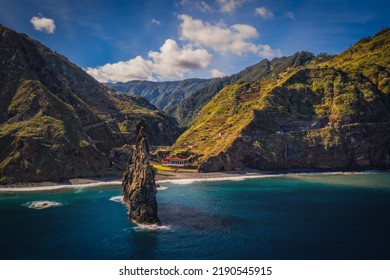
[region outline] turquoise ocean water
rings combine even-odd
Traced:
[[[120,194],[120,188],[104,186],[40,192],[18,193],[0,193],[0,259],[390,259],[390,173],[382,173],[283,176],[249,179],[238,181],[225,181],[162,183],[163,189],[158,191],[159,216],[165,227],[156,231],[141,228],[128,220],[126,206],[110,199]],[[46,201],[60,202],[58,206],[39,210],[28,207],[32,201]]]

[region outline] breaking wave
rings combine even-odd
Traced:
[[[203,182],[224,181],[242,181],[247,179],[258,178],[271,177],[280,176],[278,175],[253,175],[251,176],[241,176],[227,177],[207,178],[186,179],[171,179],[158,181],[158,183],[168,183],[178,185],[185,185],[192,184],[198,182]]]
[[[136,231],[152,231],[150,232],[164,231],[171,230],[171,227],[169,226],[161,226],[154,224],[151,225],[137,224],[138,225],[133,228]]]
[[[21,205],[29,208],[34,209],[35,209],[39,210],[54,207],[58,207],[63,205],[62,203],[53,201],[31,201],[33,202],[28,202]]]
[[[76,189],[76,192],[84,188],[90,188],[104,186],[120,186],[122,182],[123,181],[116,180],[114,181],[100,181],[91,183],[79,184],[65,184],[48,186],[26,187],[0,187],[0,192],[21,192],[48,191],[64,189]]]
[[[116,196],[112,197],[108,200],[120,203],[124,202],[122,200],[122,196]]]
[[[328,172],[315,172],[317,171],[309,172],[293,172],[289,173],[267,174],[254,174],[248,175],[228,176],[224,176],[212,178],[202,178],[180,179],[173,179],[161,180],[156,183],[162,184],[167,183],[177,185],[187,185],[199,182],[203,182],[226,181],[243,181],[249,179],[265,178],[280,177],[302,176],[323,175],[343,175],[360,174],[364,174],[377,173],[382,171],[374,170],[367,170],[365,171],[356,171],[346,172],[342,171]]]

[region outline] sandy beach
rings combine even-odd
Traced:
[[[382,172],[378,170],[370,170],[350,172],[336,171],[338,172],[328,172],[312,170],[295,170],[290,172],[251,170],[228,171],[224,172],[203,173],[185,172],[178,172],[160,171],[160,169],[156,175],[156,182],[162,184],[166,183],[187,184],[197,181],[216,181],[229,179],[230,180],[242,180],[250,178],[259,178],[263,177],[303,175],[322,174],[342,174],[363,173]],[[118,176],[117,177],[97,178],[75,178],[60,182],[38,182],[20,183],[5,185],[0,185],[0,192],[22,192],[54,190],[68,188],[92,187],[103,186],[120,186],[122,182],[122,178]]]
[[[97,178],[75,178],[60,182],[32,182],[24,183],[24,182],[6,185],[0,185],[0,191],[39,191],[60,189],[65,188],[69,188],[105,185],[109,185],[113,186],[117,185],[121,185],[122,178],[118,176],[119,177]],[[178,172],[158,171],[156,178],[157,182],[164,182],[180,180],[205,180],[243,177],[243,176],[248,177],[263,176],[277,173],[273,172],[250,170],[246,170],[244,171],[238,171],[218,172],[210,173]]]

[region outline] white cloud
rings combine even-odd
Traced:
[[[53,19],[48,18],[40,16],[38,17],[32,17],[30,21],[32,24],[35,30],[48,33],[54,33],[56,27]]]
[[[212,13],[213,11],[213,10],[208,4],[203,1],[199,2],[201,3],[197,2],[196,5],[202,12],[207,13],[205,12]]]
[[[136,58],[111,64],[109,63],[99,67],[95,68],[87,67],[86,72],[100,82],[114,82],[119,81],[124,82],[132,80],[153,80],[153,74],[151,70],[153,63],[150,61],[144,59],[140,56],[137,56]]]
[[[213,69],[209,72],[211,73],[211,77],[214,78],[222,77],[226,76],[225,74],[217,69]]]
[[[264,58],[270,59],[276,57],[280,57],[282,56],[282,52],[278,49],[275,50],[273,49],[268,45],[259,45],[259,49],[258,54]]]
[[[181,49],[174,40],[168,39],[160,49],[160,52],[149,52],[149,56],[153,61],[153,71],[158,75],[163,78],[181,78],[183,75],[183,73],[194,69],[206,68],[210,64],[211,60],[211,55],[204,49],[194,49],[190,46],[185,46]]]
[[[220,11],[226,13],[231,13],[235,11],[235,9],[241,6],[246,2],[249,0],[217,0],[217,4],[218,3],[220,7]]]
[[[153,18],[151,21],[151,23],[156,24],[154,25],[159,25],[162,23],[158,20]]]
[[[191,4],[191,1],[189,0],[182,0],[180,3],[181,6],[187,6]]]
[[[295,15],[292,11],[289,11],[285,12],[285,17],[291,19],[291,20],[295,20]]]
[[[124,82],[132,80],[155,80],[155,78],[162,79],[182,78],[184,73],[196,69],[205,68],[209,66],[212,56],[204,49],[194,49],[190,46],[185,46],[181,49],[174,40],[167,39],[161,47],[159,52],[154,51],[150,51],[148,55],[149,59],[145,59],[140,56],[126,61],[121,61],[116,63],[103,65],[96,68],[87,67],[86,72],[96,79],[101,82],[114,82],[119,81]]]
[[[195,19],[187,15],[180,15],[179,18],[182,21],[180,25],[180,35],[182,40],[188,40],[198,46],[203,46],[208,47],[218,52],[225,53],[232,53],[240,55],[246,52],[256,52],[257,48],[254,44],[246,41],[248,39],[259,37],[256,29],[248,25],[233,25],[230,27],[225,27],[221,25],[212,25],[208,23],[203,23],[203,20]]]
[[[254,53],[269,58],[272,53],[278,56],[281,54],[279,50],[274,51],[267,45],[256,45],[248,40],[257,39],[259,35],[256,29],[249,25],[241,24],[237,24],[227,27],[222,24],[212,25],[208,23],[205,23],[201,20],[193,18],[187,15],[179,15],[179,19],[182,21],[180,25],[180,40],[187,40],[199,47],[203,46],[209,48],[222,54],[232,53],[237,55],[241,55],[247,53]]]
[[[272,19],[274,16],[272,12],[264,7],[259,7],[255,9],[255,14],[259,15],[261,18],[266,19]]]

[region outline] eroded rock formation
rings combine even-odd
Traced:
[[[136,129],[137,139],[136,146],[129,165],[125,171],[122,184],[123,188],[123,201],[129,206],[129,218],[137,223],[144,224],[161,224],[157,214],[156,187],[154,170],[152,168],[149,163],[149,151],[148,142],[145,135],[145,128],[146,124],[145,120],[141,120],[137,125]]]

